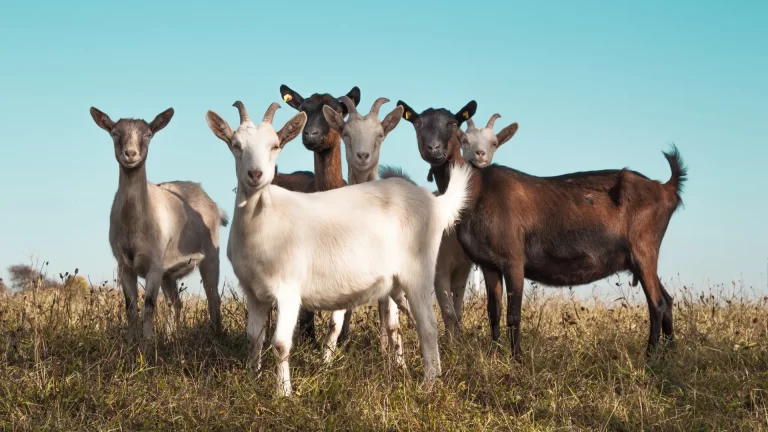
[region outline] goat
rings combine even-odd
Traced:
[[[460,142],[462,155],[465,161],[470,162],[478,168],[484,168],[488,166],[492,163],[493,157],[497,149],[511,138],[517,131],[518,127],[518,123],[513,123],[501,130],[498,134],[494,134],[493,129],[496,120],[501,117],[499,114],[493,114],[484,128],[476,128],[474,122],[471,118],[467,120],[467,129]]]
[[[302,141],[306,149],[314,152],[314,173],[311,184],[303,181],[309,178],[306,171],[292,173],[288,177],[278,176],[272,184],[294,191],[310,193],[331,190],[347,185],[342,176],[340,135],[330,127],[323,113],[323,107],[328,106],[345,117],[348,113],[347,107],[336,98],[327,93],[320,94],[316,92],[306,99],[286,85],[281,85],[280,90],[281,96],[287,104],[298,111],[306,113],[307,121],[302,134]],[[302,309],[299,316],[299,341],[316,341],[314,318],[314,311]],[[344,317],[344,321],[338,339],[339,346],[343,344],[348,338],[351,315],[350,310]],[[360,100],[360,90],[356,85],[346,95],[356,106]],[[306,189],[293,189],[294,185],[300,186],[305,185]]]
[[[441,233],[454,224],[463,207],[469,172],[464,166],[451,171],[453,179],[443,196],[435,197],[429,192],[402,178],[393,178],[310,194],[293,192],[270,184],[274,176],[274,166],[282,148],[300,133],[308,118],[305,112],[297,113],[279,132],[275,132],[271,122],[279,104],[271,103],[258,127],[252,123],[243,104],[239,100],[234,104],[240,112],[240,125],[235,131],[216,113],[208,111],[206,120],[213,133],[226,143],[235,158],[238,183],[235,208],[227,252],[234,271],[247,297],[248,317],[247,333],[251,346],[249,364],[255,369],[260,369],[265,324],[272,305],[276,303],[277,317],[271,344],[277,357],[277,393],[290,396],[291,390],[288,357],[292,344],[292,335],[301,306],[314,310],[344,310],[390,296],[397,299],[407,295],[419,338],[427,388],[431,387],[440,370],[436,322],[431,303],[431,286]]]
[[[470,202],[456,230],[458,239],[470,259],[481,266],[486,277],[504,278],[507,289],[507,322],[512,353],[519,361],[522,357],[519,332],[524,278],[552,286],[569,286],[587,284],[622,271],[630,272],[641,282],[648,302],[650,328],[646,352],[648,356],[659,343],[661,331],[668,346],[674,346],[672,299],[661,283],[657,271],[659,249],[671,217],[681,203],[681,190],[688,173],[675,146],[664,154],[673,174],[665,184],[628,169],[580,172],[550,177],[538,177],[495,164],[481,170],[472,166]],[[419,116],[404,103],[406,118],[415,124],[421,157],[432,166],[436,182],[444,187],[449,181],[451,164],[463,165],[464,160],[456,157],[462,132],[450,134],[446,126],[434,121],[436,111],[427,110]],[[501,314],[500,295],[492,312],[489,300],[493,338],[499,338],[498,319]]]
[[[111,135],[116,159],[120,167],[118,189],[113,202],[110,217],[109,240],[113,254],[118,263],[118,272],[123,289],[130,339],[135,340],[139,335],[137,277],[145,278],[145,297],[142,315],[144,341],[151,341],[154,312],[157,294],[160,287],[174,314],[174,325],[178,324],[182,304],[179,297],[177,281],[198,267],[207,297],[209,314],[214,330],[218,333],[222,331],[218,286],[219,278],[219,225],[227,226],[227,217],[203,190],[199,183],[177,181],[154,184],[147,181],[146,164],[150,140],[169,123],[174,113],[172,107],[161,113],[150,123],[139,119],[119,119],[116,123],[100,110],[90,107],[90,113],[96,124]]]
[[[398,124],[402,116],[403,108],[399,106],[387,115],[383,121],[379,121],[378,114],[381,106],[390,101],[385,98],[378,98],[374,103],[369,113],[364,116],[359,114],[353,101],[346,97],[341,97],[340,101],[345,105],[349,114],[346,123],[340,113],[327,105],[323,107],[323,113],[330,127],[340,135],[345,145],[345,153],[348,166],[348,179],[350,185],[358,184],[379,179],[379,158],[381,145],[386,137]],[[400,333],[399,312],[394,299],[387,298],[379,301],[380,337],[382,351],[386,352],[388,346],[394,351],[397,364],[405,366],[402,348],[402,337]],[[335,321],[334,317],[338,317],[339,313],[333,313],[331,322],[331,337],[325,349],[324,358],[329,361],[336,343],[336,335],[343,324]],[[350,313],[345,313],[345,318]]]

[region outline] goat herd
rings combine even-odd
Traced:
[[[643,285],[650,313],[649,352],[662,339],[673,345],[672,300],[657,276],[658,252],[671,216],[678,207],[686,170],[675,147],[665,155],[673,175],[663,184],[628,169],[581,172],[551,177],[536,177],[492,162],[494,152],[517,132],[517,122],[493,133],[497,113],[480,129],[471,121],[478,105],[472,100],[455,114],[446,109],[430,108],[418,113],[403,101],[380,122],[379,109],[389,99],[379,97],[365,116],[357,111],[361,91],[356,87],[340,98],[318,93],[306,98],[284,85],[280,89],[284,102],[299,112],[277,131],[271,122],[279,104],[271,103],[258,125],[252,121],[242,101],[234,102],[241,120],[236,130],[212,110],[205,115],[212,134],[224,141],[234,157],[238,184],[227,255],[247,299],[247,333],[250,344],[249,366],[259,369],[267,319],[273,305],[278,310],[272,345],[277,358],[277,393],[291,394],[288,360],[297,319],[302,339],[315,340],[314,310],[334,311],[323,349],[323,361],[330,361],[336,348],[348,337],[351,308],[378,301],[383,351],[392,350],[397,363],[404,366],[398,311],[405,312],[417,330],[427,387],[441,374],[437,326],[432,307],[432,292],[436,294],[449,339],[459,336],[464,289],[473,262],[484,272],[492,340],[499,340],[503,281],[507,288],[507,320],[512,353],[520,360],[520,323],[524,278],[553,286],[583,285],[625,270]],[[172,107],[150,121],[123,118],[116,122],[95,107],[90,109],[94,122],[111,135],[120,169],[118,189],[112,206],[109,237],[124,292],[130,339],[150,340],[157,294],[160,287],[178,323],[181,305],[176,281],[199,267],[214,329],[222,331],[219,292],[219,225],[227,226],[227,217],[196,182],[148,183],[145,165],[150,139],[169,123],[174,113]],[[420,157],[430,165],[428,180],[437,182],[437,193],[419,187],[398,169],[378,166],[381,144],[402,118],[414,125]],[[276,159],[284,146],[300,134],[305,147],[314,153],[314,172],[277,173]],[[142,324],[139,324],[137,276],[146,279]],[[341,144],[344,140],[349,183],[341,177]]]

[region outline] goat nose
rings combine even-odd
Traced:
[[[321,133],[317,130],[306,130],[306,128],[303,132],[304,135],[308,137],[314,138],[318,136]]]
[[[481,150],[478,150],[474,153],[479,157],[484,157],[486,154],[486,152]]]
[[[263,172],[260,170],[249,170],[248,173],[249,177],[254,181],[255,181],[259,180],[262,176]]]
[[[132,157],[136,156],[137,152],[134,150],[125,150],[124,153],[127,157]]]
[[[438,141],[438,143],[434,143],[427,145],[427,149],[431,152],[435,152],[441,149],[441,145]]]
[[[362,161],[366,161],[369,159],[370,155],[370,153],[366,152],[357,152],[356,154],[358,158]]]

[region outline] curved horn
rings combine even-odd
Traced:
[[[240,124],[250,121],[247,111],[244,105],[241,101],[237,100],[239,101],[234,102],[232,105],[238,109],[240,117]]]
[[[347,108],[350,117],[354,114],[359,116],[359,114],[356,109],[356,107],[354,103],[350,98],[346,96],[339,97],[339,101],[343,103]]]
[[[493,128],[494,124],[496,120],[497,119],[501,117],[497,112],[496,114],[492,115],[487,124],[486,128],[494,129]]]
[[[466,121],[467,125],[467,131],[476,129],[476,127],[473,120],[471,118]]]
[[[380,107],[384,104],[389,102],[389,99],[382,97],[380,97],[374,102],[368,115],[372,114],[377,117],[379,113]]]
[[[263,118],[262,122],[271,124],[276,110],[280,108],[280,105],[276,102],[272,102],[266,111]]]

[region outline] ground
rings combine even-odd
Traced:
[[[317,347],[301,348],[291,356],[295,395],[285,400],[274,397],[274,355],[265,349],[264,371],[257,376],[246,369],[245,306],[239,299],[228,299],[223,306],[226,334],[217,339],[209,329],[204,297],[185,296],[183,325],[171,336],[165,331],[166,310],[162,303],[155,324],[157,340],[144,356],[126,343],[122,293],[98,287],[89,291],[46,290],[0,297],[0,430],[466,430],[686,430],[768,430],[768,312],[768,299],[727,287],[714,287],[701,296],[685,286],[674,290],[677,349],[646,360],[644,352],[648,329],[647,311],[640,288],[621,287],[631,295],[615,299],[575,300],[568,290],[530,289],[524,304],[522,339],[524,357],[521,364],[511,360],[508,345],[491,345],[483,296],[468,297],[463,339],[450,345],[441,331],[442,378],[430,394],[422,390],[422,371],[414,328],[403,318],[408,373],[401,372],[379,352],[375,308],[365,307],[355,311],[349,349],[330,365],[323,365]]]

